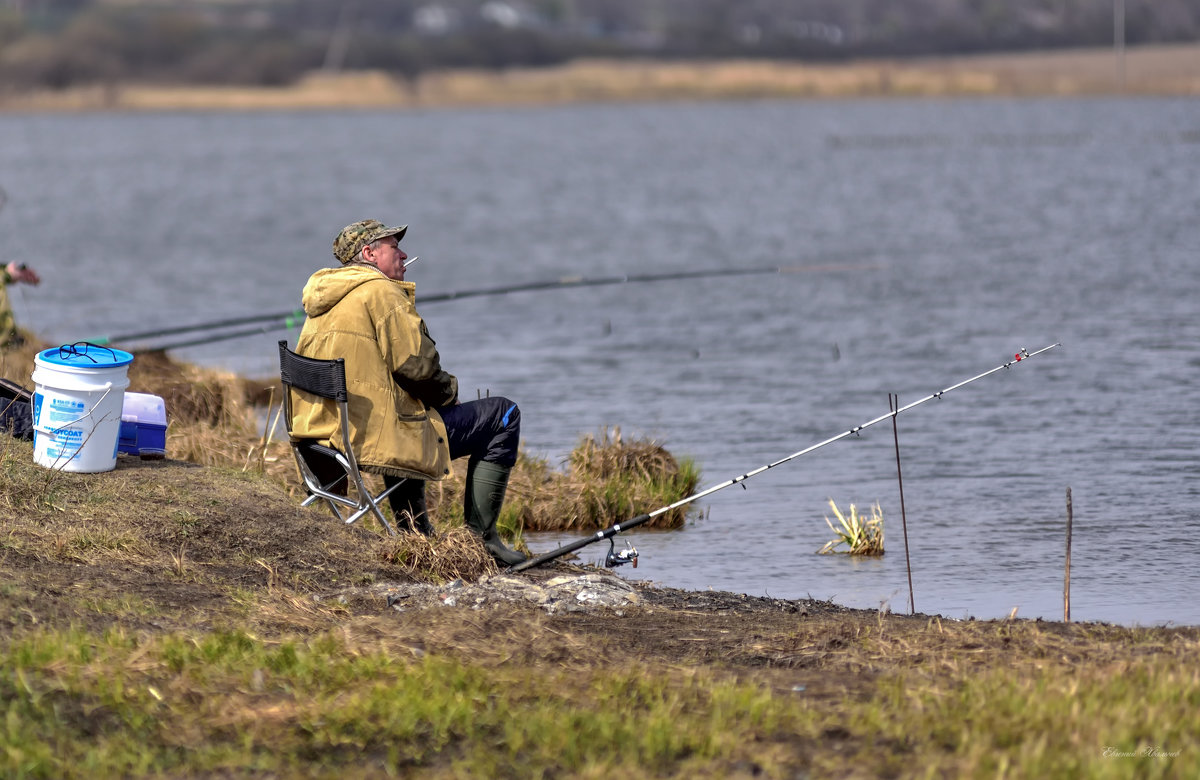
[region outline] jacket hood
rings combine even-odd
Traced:
[[[393,282],[379,270],[369,265],[353,265],[345,267],[320,269],[311,276],[302,291],[302,306],[307,316],[316,317],[328,312],[348,294],[364,284],[375,282]],[[411,300],[415,285],[408,282],[395,282],[405,289],[406,293]]]

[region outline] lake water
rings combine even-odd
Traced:
[[[786,266],[798,272],[558,290],[433,303],[421,309],[464,396],[501,392],[522,404],[526,449],[558,462],[582,436],[612,426],[697,460],[708,488],[887,413],[889,392],[909,402],[1003,363],[1021,348],[1061,347],[915,408],[898,418],[915,607],[952,618],[1062,617],[1067,488],[1073,495],[1072,618],[1127,624],[1200,623],[1200,102],[1180,99],[763,102],[343,113],[0,116],[0,183],[10,198],[0,217],[0,259],[25,259],[43,275],[42,287],[10,290],[21,322],[52,342],[291,309],[309,273],[332,262],[329,244],[342,225],[367,216],[411,225],[404,247],[423,258],[409,273],[422,294],[567,276]],[[640,567],[619,573],[672,586],[794,598],[808,596],[907,613],[909,598],[892,429],[886,422],[698,501],[702,514],[680,532],[627,534],[641,554]],[[872,561],[820,555],[831,497],[841,506],[881,503],[888,554]],[[178,357],[262,377],[275,374],[274,343],[286,330],[179,351]],[[572,536],[533,537],[534,551],[547,550]],[[606,543],[583,549],[584,560],[599,560]]]

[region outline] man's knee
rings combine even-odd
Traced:
[[[494,415],[495,423],[494,433],[483,459],[506,467],[512,467],[516,462],[520,436],[520,409],[515,403],[503,396],[490,399],[497,402]]]
[[[519,433],[520,427],[520,410],[516,403],[503,396],[490,396],[476,401],[468,401],[461,405],[462,415],[451,412],[456,424],[462,425],[476,431],[486,430],[494,435],[506,432]]]
[[[502,396],[491,396],[440,410],[450,438],[450,453],[452,458],[467,456],[511,467],[516,460],[520,436],[520,409],[514,402]]]

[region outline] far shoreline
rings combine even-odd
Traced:
[[[409,109],[688,100],[1015,97],[1103,97],[1136,96],[1189,97],[1200,95],[1200,43],[1128,48],[1123,57],[1106,48],[902,59],[859,60],[833,64],[754,60],[667,62],[644,60],[580,60],[548,68],[525,68],[500,71],[464,70],[430,72],[408,80],[377,71],[313,72],[289,87],[260,87],[112,84],[25,93],[0,93],[0,115],[31,113],[194,111],[279,111],[355,109]]]

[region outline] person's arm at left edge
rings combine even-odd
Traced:
[[[7,264],[4,268],[5,279],[3,280],[5,284],[15,281],[36,285],[40,283],[40,277],[36,272],[29,268],[23,263],[18,263],[14,261]]]

